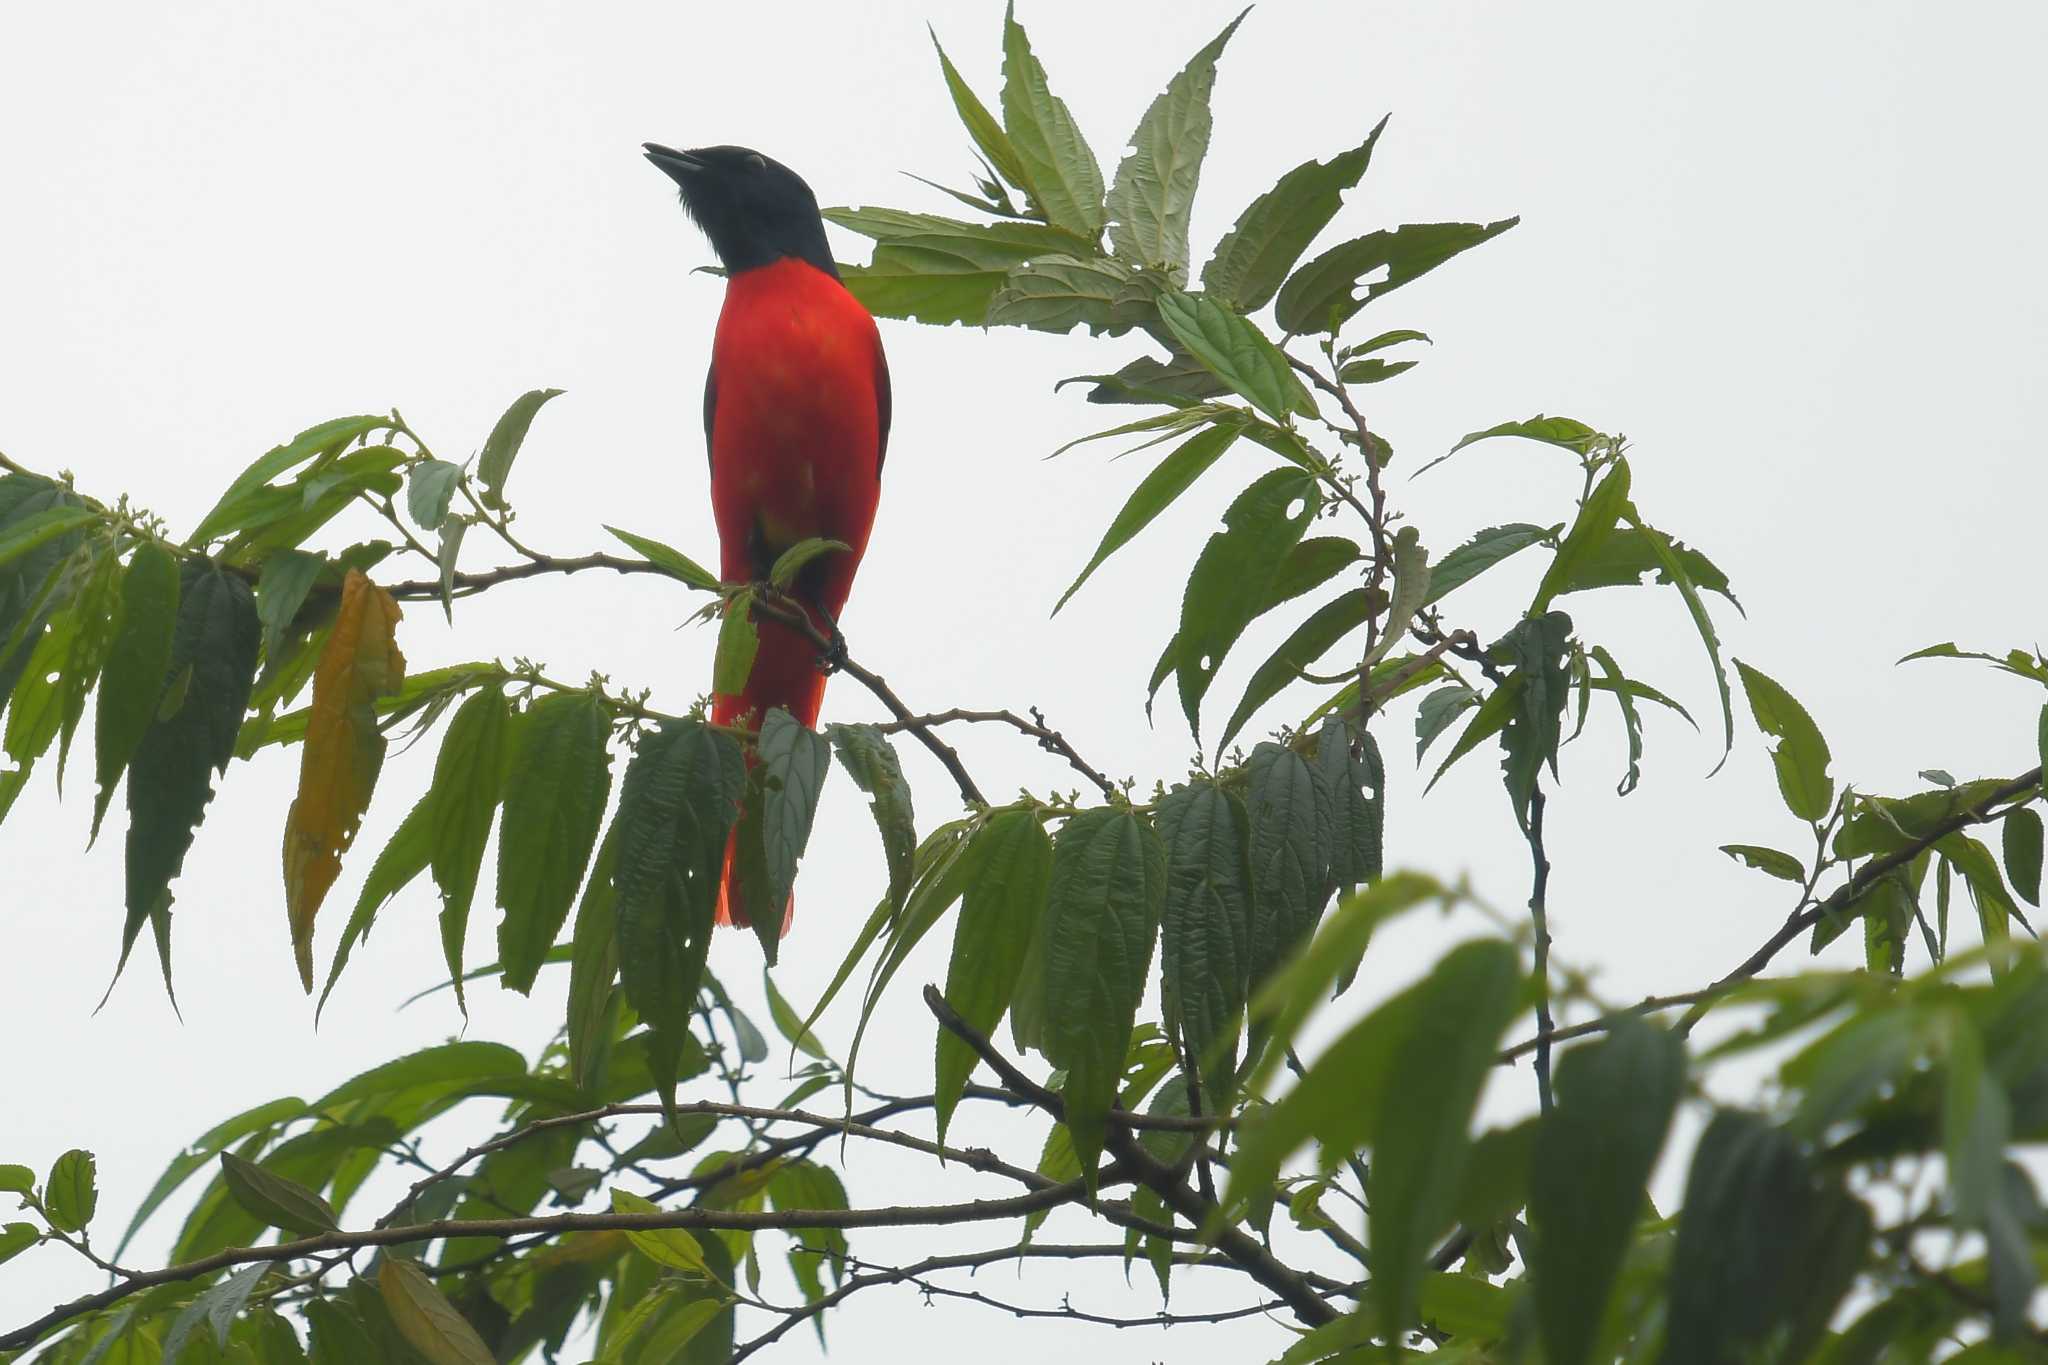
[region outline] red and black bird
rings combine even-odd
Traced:
[[[679,185],[684,209],[707,236],[728,277],[702,400],[712,505],[721,545],[721,576],[730,583],[765,579],[779,554],[809,537],[836,538],[851,549],[813,559],[791,589],[821,630],[830,630],[845,605],[874,520],[891,418],[890,378],[876,322],[840,281],[813,191],[794,171],[758,152],[734,145],[677,150],[649,142],[645,156]],[[719,724],[756,727],[768,710],[780,706],[805,725],[814,727],[826,682],[814,644],[789,626],[761,619],[757,655],[743,692],[714,696],[712,717]],[[719,903],[720,922],[749,922],[733,891],[730,847]]]

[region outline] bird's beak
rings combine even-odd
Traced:
[[[705,162],[685,151],[679,151],[659,144],[645,143],[643,147],[646,158],[681,186],[688,187],[696,176],[708,168]]]

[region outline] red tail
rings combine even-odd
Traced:
[[[714,695],[711,716],[714,723],[757,728],[770,709],[780,707],[805,726],[815,727],[827,678],[817,667],[817,649],[804,635],[772,621],[758,620],[759,647],[744,693]],[[752,923],[734,889],[737,827],[729,838],[717,901],[716,923],[748,927]],[[793,894],[785,909],[782,932],[786,937],[793,919]]]

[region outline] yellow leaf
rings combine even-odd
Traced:
[[[310,992],[312,981],[311,933],[319,907],[338,874],[342,854],[352,840],[371,797],[387,743],[376,724],[375,699],[398,691],[406,666],[393,637],[401,611],[393,597],[353,569],[344,582],[338,615],[316,669],[297,793],[287,817],[283,849],[283,868],[291,937],[302,985]]]

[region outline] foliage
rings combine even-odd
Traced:
[[[1198,264],[1189,233],[1228,26],[1151,103],[1109,177],[1018,23],[1005,18],[998,115],[940,50],[941,76],[982,162],[959,218],[872,207],[827,216],[875,245],[845,282],[878,316],[1114,337],[1116,368],[1082,377],[1089,401],[1137,412],[1095,436],[1161,449],[1059,604],[1212,470],[1241,486],[1191,566],[1149,692],[1171,681],[1199,755],[1190,771],[1145,784],[1105,776],[1037,712],[914,711],[791,604],[783,589],[830,541],[793,549],[765,583],[725,584],[660,540],[607,527],[634,554],[543,555],[516,534],[509,476],[554,389],[519,396],[468,463],[438,459],[397,412],[323,421],[256,459],[182,539],[149,513],[8,463],[0,484],[0,818],[53,748],[58,776],[91,699],[95,834],[126,773],[128,877],[119,958],[147,925],[168,988],[178,875],[219,780],[267,746],[300,747],[298,794],[284,820],[282,936],[310,993],[315,922],[344,866],[370,864],[324,983],[401,888],[431,876],[454,1002],[481,976],[530,993],[548,963],[570,964],[562,1032],[538,1058],[471,1040],[397,1056],[309,1102],[290,1095],[225,1120],[180,1151],[118,1235],[101,1217],[92,1155],[0,1171],[26,1216],[0,1228],[0,1260],[61,1244],[104,1266],[203,1176],[163,1272],[113,1271],[111,1284],[0,1338],[43,1361],[509,1361],[585,1342],[600,1361],[726,1361],[759,1352],[856,1291],[897,1282],[970,1298],[946,1274],[1024,1254],[1144,1256],[1164,1299],[1158,1323],[1286,1312],[1302,1332],[1273,1334],[1277,1359],[1866,1360],[2021,1358],[2048,1221],[2014,1149],[2048,1126],[2048,962],[2012,931],[2041,900],[2046,709],[2015,743],[2013,772],[1883,797],[1838,774],[1818,720],[1762,668],[1733,661],[1803,852],[1748,842],[1722,846],[1791,904],[1759,950],[1696,993],[1615,1010],[1553,953],[1543,811],[1561,795],[1559,757],[1603,693],[1629,747],[1623,794],[1639,784],[1649,707],[1692,717],[1571,617],[1579,592],[1669,587],[1705,654],[1727,750],[1736,718],[1715,612],[1736,602],[1725,574],[1635,504],[1629,444],[1569,417],[1478,427],[1441,459],[1487,439],[1532,442],[1577,467],[1578,496],[1444,549],[1394,508],[1384,478],[1397,455],[1366,420],[1357,390],[1398,378],[1427,336],[1384,315],[1386,296],[1516,222],[1394,224],[1310,252],[1365,175],[1382,132],[1282,173]],[[651,708],[648,694],[487,660],[408,671],[400,603],[457,599],[587,567],[666,576],[718,615],[717,676],[745,679],[760,614],[807,631],[893,718],[814,734],[776,711],[753,733]],[[834,761],[869,799],[888,876],[824,998],[800,1012],[767,980],[773,1023],[802,1061],[776,1104],[750,1103],[771,1046],[708,968],[718,877],[732,839],[767,960]],[[1413,737],[1434,781],[1475,752],[1498,753],[1508,807],[1536,867],[1526,920],[1417,873],[1385,873],[1390,702],[1420,690]],[[934,1012],[934,1092],[854,1108],[860,1037],[914,947],[951,917],[953,946]],[[1018,1188],[967,1206],[860,1207],[830,1163],[853,1140],[902,1145]],[[1431,904],[1487,925],[1369,1008],[1341,999],[1383,924]],[[997,724],[1065,760],[1093,790],[987,801],[942,728]],[[441,734],[431,782],[381,853],[350,850],[391,739]],[[985,1223],[985,1251],[878,1269],[853,1251],[863,1225]],[[1050,1126],[1035,1164],[944,1143],[969,1103],[1037,1106]],[[963,807],[920,837],[896,735],[938,758]],[[1484,626],[1450,616],[1458,589],[1513,562],[1530,583],[1527,609]],[[505,1106],[493,1135],[442,1164],[419,1157],[423,1129],[475,1098]],[[1216,680],[1249,629],[1270,617],[1295,624],[1219,721]],[[1517,1119],[1474,1128],[1499,1067],[1533,1054],[1535,1084]],[[1242,1275],[1253,1298],[1217,1313],[1169,1297],[1198,1264]],[[1818,950],[1859,929],[1861,967],[1763,975],[1796,939]],[[471,919],[494,826],[497,960],[472,969]],[[1033,1246],[1038,1222],[1065,1207],[1114,1231],[1106,1248]],[[817,1021],[864,965],[860,1019],[843,1064]],[[1943,645],[1912,657],[1984,660],[2030,685],[2048,685],[2048,659]],[[426,1171],[374,1222],[359,1195],[404,1154]],[[1743,1106],[1707,1077],[1732,1062],[1774,1081]],[[1646,1194],[1662,1164],[1684,1188],[1669,1210]],[[510,562],[464,571],[480,529]],[[1690,1037],[1710,1008],[1736,1024],[1708,1046]],[[1978,922],[1949,940],[1958,885]],[[1688,1154],[1671,1146],[1681,1114],[1704,1131]],[[329,528],[345,516],[374,518],[375,540]],[[933,1109],[931,1139],[889,1122]]]

